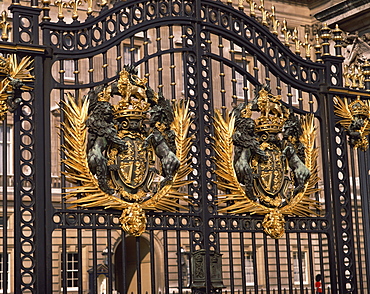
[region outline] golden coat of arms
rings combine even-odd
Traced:
[[[182,102],[173,104],[147,85],[147,80],[138,77],[136,69],[130,65],[120,72],[118,80],[109,85],[102,85],[92,89],[84,99],[78,101],[69,93],[62,107],[66,117],[62,125],[65,141],[63,148],[65,156],[66,174],[67,180],[77,185],[69,189],[66,198],[78,197],[70,202],[85,207],[102,207],[123,210],[120,220],[123,230],[134,236],[139,236],[144,232],[146,225],[145,211],[151,210],[174,211],[183,207],[187,200],[187,194],[180,192],[179,188],[187,184],[185,178],[191,171],[188,154],[191,142],[187,134],[190,124],[190,117],[187,105]],[[110,102],[115,95],[121,97],[116,106]]]
[[[273,238],[281,238],[285,231],[285,215],[292,215],[305,216],[313,214],[313,209],[319,208],[317,202],[309,196],[318,191],[316,187],[319,179],[317,173],[317,163],[318,151],[315,147],[316,130],[313,115],[309,114],[301,117],[293,114],[281,101],[281,95],[273,96],[268,87],[264,85],[256,94],[255,98],[249,103],[242,103],[236,106],[229,117],[225,120],[218,111],[215,117],[215,142],[214,146],[216,153],[215,159],[218,188],[226,193],[218,197],[220,212],[261,214],[265,216],[262,225],[266,233]]]

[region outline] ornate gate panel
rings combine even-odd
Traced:
[[[359,113],[355,112],[356,98],[368,99],[370,68],[364,68],[365,82],[364,87],[343,87],[340,31],[322,26],[313,57],[308,41],[301,46],[296,30],[290,38],[285,21],[281,26],[284,45],[278,38],[278,24],[274,10],[268,13],[262,2],[257,19],[253,4],[246,15],[242,2],[237,8],[228,2],[206,0],[150,1],[130,1],[121,2],[83,3],[71,1],[69,10],[65,9],[66,3],[43,1],[41,9],[13,3],[13,41],[0,43],[3,55],[14,53],[20,58],[27,55],[34,59],[34,81],[25,81],[20,105],[2,121],[2,213],[13,220],[13,227],[2,225],[2,288],[17,293],[314,293],[319,281],[323,293],[366,293],[368,289],[368,253],[369,212],[367,187],[369,164],[366,144],[367,128],[348,127]],[[182,158],[175,149],[158,147],[162,142],[170,143],[170,128],[175,131],[177,148],[185,152]],[[360,102],[363,124],[369,119],[369,106]],[[4,147],[10,134],[14,134],[14,149],[6,152]],[[179,166],[174,169],[163,158],[170,155]],[[8,94],[14,101],[17,97],[15,86]],[[8,156],[12,158],[12,170],[7,169]],[[175,110],[167,106],[183,100]],[[160,121],[154,120],[163,109]],[[295,54],[288,48],[295,45]],[[246,129],[237,128],[244,122]]]

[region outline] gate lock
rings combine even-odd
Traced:
[[[211,287],[215,290],[225,288],[223,284],[222,277],[222,254],[214,251],[207,252],[203,248],[192,253],[191,260],[191,274],[192,280],[191,289],[202,289],[206,288],[207,269],[206,254],[209,254],[209,262],[210,280]]]

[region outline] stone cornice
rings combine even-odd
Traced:
[[[321,22],[327,22],[327,21],[338,17],[339,16],[343,17],[344,14],[348,14],[351,10],[353,10],[362,6],[368,6],[370,5],[369,0],[353,0],[349,1],[347,0],[315,14],[314,17]]]

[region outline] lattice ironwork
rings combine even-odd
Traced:
[[[15,0],[10,7],[13,17],[11,43],[4,36],[0,46],[2,55],[17,53],[19,58],[28,55],[34,59],[34,91],[22,94],[22,100],[14,115],[8,114],[3,121],[0,141],[2,161],[2,234],[2,288],[9,284],[12,293],[85,293],[240,293],[312,293],[315,288],[315,277],[320,274],[323,293],[366,293],[369,288],[369,240],[368,173],[369,167],[368,150],[354,150],[348,143],[347,134],[334,112],[335,96],[350,101],[369,99],[368,63],[357,69],[343,68],[341,53],[341,30],[323,26],[315,39],[315,44],[309,44],[309,37],[300,38],[300,28],[290,31],[286,22],[278,21],[278,12],[254,1],[241,2],[202,0],[135,0],[94,3],[90,1],[52,2],[43,0],[41,10],[33,0],[29,8]],[[120,228],[120,212],[113,209],[72,207],[64,197],[71,187],[65,176],[64,154],[57,152],[65,143],[63,128],[59,138],[55,127],[65,120],[66,113],[62,110],[67,93],[81,102],[92,87],[113,83],[126,64],[135,65],[141,78],[148,78],[148,85],[170,101],[187,100],[192,119],[188,134],[192,138],[190,151],[192,172],[187,176],[190,184],[181,188],[188,198],[172,212],[146,211],[147,227],[140,237],[130,236]],[[281,104],[299,117],[311,114],[318,134],[311,146],[318,147],[319,181],[309,198],[319,205],[303,217],[292,215],[285,216],[285,234],[279,239],[272,239],[263,232],[263,216],[249,213],[231,214],[224,208],[233,205],[232,200],[220,203],[219,197],[222,193],[217,186],[214,119],[217,109],[225,120],[234,106],[254,101],[256,91],[263,85],[269,86],[274,97],[281,94]],[[5,147],[9,134],[15,134],[11,154]],[[222,264],[222,282],[214,268]],[[68,257],[73,257],[73,268],[69,268]],[[5,14],[1,27],[8,28]],[[335,56],[330,55],[332,37]],[[84,195],[73,195],[75,201]],[[12,219],[11,227],[6,220]],[[277,38],[281,31],[283,39]],[[12,274],[4,274],[10,269]]]

